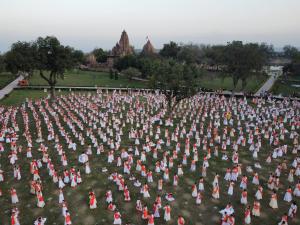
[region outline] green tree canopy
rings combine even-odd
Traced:
[[[84,64],[85,60],[84,54],[83,51],[79,50],[76,50],[72,49],[72,57],[74,61],[74,63],[77,67],[78,66],[82,64]]]
[[[44,38],[39,37],[34,44],[37,50],[36,61],[36,67],[40,74],[42,78],[46,80],[51,88],[51,94],[53,98],[55,91],[55,87],[57,83],[57,79],[63,79],[65,71],[73,68],[76,64],[75,65],[76,60],[74,60],[73,56],[73,49],[68,46],[62,46],[59,41],[56,37],[48,36]]]
[[[4,70],[5,72],[5,67],[6,67],[4,59],[4,55],[0,54],[0,72],[1,74]]]
[[[284,56],[290,59],[294,59],[299,53],[298,49],[295,47],[290,45],[286,45],[287,46],[284,46],[283,50],[284,52]]]
[[[151,78],[150,85],[151,88],[158,89],[165,95],[168,103],[169,112],[171,112],[178,103],[182,100],[191,96],[195,94],[197,90],[197,83],[195,79],[196,77],[195,72],[196,74],[195,68],[193,68],[189,65],[177,62],[174,60],[161,60],[157,66],[155,72]]]
[[[189,64],[196,63],[200,64],[204,57],[204,52],[199,45],[189,44],[187,45],[185,45],[181,46],[179,51],[177,54],[178,61],[179,60],[185,62]]]
[[[126,69],[130,67],[133,67],[138,68],[139,66],[138,57],[135,55],[128,55],[117,59],[114,63],[114,68],[118,70],[119,71],[125,70]]]
[[[242,80],[243,89],[246,85],[247,79],[251,73],[255,72],[258,74],[260,73],[263,67],[267,62],[270,56],[272,48],[264,44],[250,43],[244,44],[240,41],[234,41],[229,43],[224,47],[221,59],[226,66],[226,72],[232,76],[234,88],[236,88],[239,80]]]
[[[176,59],[180,50],[181,50],[181,47],[176,43],[172,41],[170,43],[166,44],[165,43],[163,47],[160,51],[159,54],[163,57],[167,58],[171,58]]]
[[[158,58],[154,58],[144,57],[142,58],[140,58],[138,64],[138,68],[141,72],[142,79],[143,78],[151,77],[154,73],[156,68],[159,63],[160,60]]]
[[[225,46],[223,45],[214,45],[212,46],[207,46],[203,48],[204,52],[204,58],[208,65],[217,65],[223,63],[223,54]]]
[[[6,53],[5,58],[6,67],[7,71],[12,72],[10,73],[16,74],[19,72],[25,72],[29,74],[32,74],[36,65],[36,47],[33,43],[29,42],[19,42],[12,44],[11,49],[11,50]]]
[[[96,61],[99,63],[103,63],[107,61],[108,56],[108,52],[104,50],[101,48],[95,48],[92,52],[95,56],[96,57]]]
[[[137,69],[133,67],[130,67],[122,71],[122,75],[123,74],[130,80],[132,80],[133,77],[139,77],[141,74],[141,72]]]

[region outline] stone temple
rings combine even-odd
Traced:
[[[112,49],[108,57],[106,65],[110,68],[112,68],[115,60],[121,57],[122,57],[134,54],[134,50],[132,46],[130,44],[128,35],[124,29],[123,31],[120,38],[120,39]],[[145,56],[151,56],[156,54],[156,51],[149,39],[147,37],[147,41],[146,43],[143,47],[141,54]]]
[[[143,47],[141,54],[145,56],[149,56],[157,54],[156,53],[155,49],[149,39],[148,40],[144,46]]]
[[[118,43],[113,47],[112,51],[112,55],[114,56],[118,56],[120,57],[128,55],[133,54],[134,50],[133,51],[133,47],[130,46],[130,44],[128,36],[125,30],[124,30],[121,35],[121,37]]]

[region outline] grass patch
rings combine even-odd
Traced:
[[[8,72],[2,72],[4,73],[0,73],[0,89],[2,89],[3,88],[17,78],[16,77],[16,76]]]
[[[232,78],[228,76],[227,77],[223,77],[221,73],[210,72],[206,71],[198,80],[198,83],[200,87],[208,89],[217,90],[223,89],[226,90],[232,90],[234,89],[233,82]],[[267,76],[249,76],[246,87],[243,90],[242,86],[242,82],[241,80],[239,81],[237,86],[236,91],[253,92],[257,91],[261,86],[268,78]]]
[[[110,73],[102,72],[84,71],[78,70],[74,70],[72,71],[68,71],[65,73],[65,77],[62,81],[62,79],[58,79],[57,86],[89,86],[96,87],[94,86],[103,87],[117,87],[115,88],[121,87],[138,88],[146,88],[147,86],[147,82],[135,81],[130,81],[126,78],[122,76],[119,76],[118,80],[110,79],[109,74]],[[43,79],[41,77],[37,72],[35,72],[29,81],[29,85],[48,85],[48,83]]]
[[[45,97],[46,97],[49,95],[49,91],[47,92],[42,91],[44,90],[28,90],[16,89],[12,92],[6,97],[1,100],[0,101],[0,105],[10,106],[17,105],[18,105],[25,102],[27,100],[25,99],[36,100]],[[66,90],[59,92],[57,89],[56,94],[58,96],[68,94],[70,94],[70,91],[66,91]],[[80,92],[79,90],[78,93]]]
[[[276,95],[280,95],[280,94],[284,96],[300,96],[300,87],[299,87],[291,86],[295,84],[300,85],[300,79],[299,82],[292,81],[286,80],[277,80],[273,86],[271,90],[272,93]]]

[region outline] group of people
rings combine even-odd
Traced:
[[[220,213],[221,225],[250,224],[253,216],[260,217],[263,207],[278,209],[289,204],[289,208],[278,222],[281,225],[293,221],[297,213],[297,200],[300,196],[300,158],[299,153],[300,103],[296,101],[255,98],[251,99],[219,96],[212,94],[199,94],[180,102],[174,110],[169,112],[167,99],[159,93],[133,92],[128,94],[119,92],[106,93],[99,90],[96,95],[86,94],[74,94],[58,97],[54,103],[45,99],[25,102],[21,107],[0,108],[1,115],[0,120],[0,153],[7,153],[8,160],[12,167],[16,182],[22,181],[22,175],[27,171],[22,171],[19,162],[24,155],[30,166],[31,181],[29,193],[36,196],[37,207],[42,208],[46,205],[43,194],[44,178],[40,171],[45,169],[58,190],[58,203],[61,207],[65,225],[72,225],[71,216],[64,194],[65,188],[74,188],[85,183],[85,176],[99,172],[101,167],[103,173],[108,173],[107,179],[110,184],[104,196],[97,196],[95,190],[90,190],[86,197],[90,210],[96,210],[104,204],[108,212],[112,212],[112,224],[121,224],[133,222],[122,206],[135,202],[135,208],[141,220],[147,221],[147,225],[154,225],[158,221],[174,221],[174,216],[178,225],[190,224],[193,218],[184,217],[181,213],[173,214],[181,209],[171,204],[179,198],[169,190],[187,186],[196,206],[203,204],[213,204],[210,199],[218,200],[222,197],[225,187],[226,198],[231,199],[236,195],[240,196],[240,204],[235,206],[244,208],[244,221],[236,221],[234,207],[230,202]],[[16,189],[13,185],[10,190],[12,207],[11,224],[19,225],[18,194]],[[0,168],[0,193],[3,197],[1,184],[5,179],[4,174],[9,168]],[[266,181],[263,177],[265,168],[274,168]],[[33,223],[41,225],[46,222],[46,218],[40,217]],[[194,180],[191,186],[184,178],[190,174]],[[269,197],[269,206],[264,206],[261,200]],[[223,163],[227,168],[217,168],[216,162]],[[72,154],[77,156],[77,162],[70,160]],[[116,201],[118,194],[122,195],[123,201]],[[104,203],[96,200],[105,196]],[[149,198],[152,203],[152,210],[149,210]],[[279,191],[284,191],[284,195],[280,196]],[[255,193],[251,193],[252,188],[256,189]],[[95,159],[102,162],[93,163]]]

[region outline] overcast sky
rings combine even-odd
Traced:
[[[148,36],[156,48],[161,48],[163,44],[172,40],[185,43],[189,42],[209,44],[224,43],[234,40],[238,40],[258,42],[266,42],[278,48],[288,44],[300,47],[300,0],[0,0],[0,51],[5,53],[13,42],[34,40],[39,36],[54,35],[64,44],[86,51],[90,51],[95,47],[101,47],[105,49],[111,49],[118,40],[123,29],[127,31],[131,44],[138,49],[142,48],[146,38]]]

